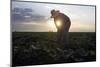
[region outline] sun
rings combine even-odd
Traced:
[[[61,21],[57,20],[56,23],[56,24],[59,28],[61,25]]]
[[[59,20],[56,21],[56,26],[53,20],[48,20],[47,24],[49,25],[47,26],[53,29],[57,28],[55,27],[58,26],[56,27],[61,27],[61,21]]]

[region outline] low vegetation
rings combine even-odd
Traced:
[[[96,36],[95,32],[70,32],[69,35],[69,43],[70,47],[65,50],[64,51],[61,47],[61,44],[57,44],[56,41],[56,32],[13,32],[12,35],[12,62],[13,66],[17,66],[34,65],[49,64],[64,63],[81,62],[95,61],[96,59]]]

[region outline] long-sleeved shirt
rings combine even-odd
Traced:
[[[67,31],[68,33],[71,23],[71,22],[69,18],[69,17],[62,13],[59,13],[55,18],[54,16],[54,21],[58,31]],[[57,26],[57,21],[60,21],[61,22],[61,26]]]

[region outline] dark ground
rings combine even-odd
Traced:
[[[56,32],[13,32],[12,35],[12,64],[13,66],[17,66],[34,65],[50,64],[65,63],[81,62],[96,61],[96,36],[95,32],[70,32],[69,35],[69,43],[70,47],[65,50],[62,49],[61,46],[62,48],[61,44],[56,44]]]

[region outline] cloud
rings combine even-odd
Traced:
[[[33,9],[29,8],[22,8],[16,7],[12,9],[12,15],[11,15],[13,23],[14,22],[29,22],[34,21],[38,22],[43,21],[41,22],[46,21],[45,16],[38,14],[36,12],[35,13]]]
[[[76,22],[71,24],[70,32],[74,31],[75,32],[79,32],[77,31],[84,32],[94,32],[95,30],[95,25],[94,24],[86,23]]]

